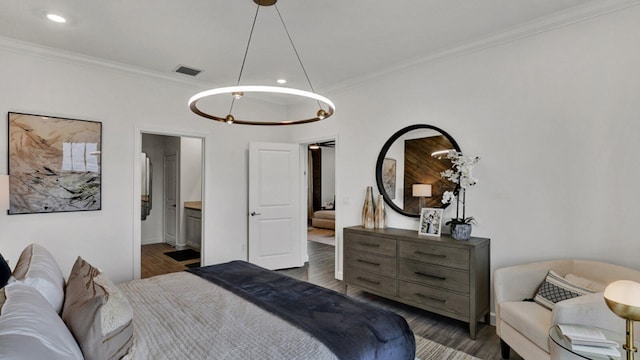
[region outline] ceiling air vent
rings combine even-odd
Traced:
[[[201,70],[200,70],[182,65],[179,65],[174,71],[174,72],[183,74],[195,77],[197,75],[203,71]]]

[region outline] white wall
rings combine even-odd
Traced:
[[[383,142],[396,131],[410,124],[427,123],[442,128],[455,138],[464,152],[482,157],[474,170],[480,183],[468,192],[467,216],[475,216],[480,224],[473,231],[473,235],[491,238],[491,265],[493,269],[507,265],[543,259],[573,257],[603,260],[640,269],[637,259],[640,248],[636,226],[640,201],[640,161],[636,158],[640,148],[640,48],[638,44],[640,37],[640,5],[448,60],[418,65],[328,95],[336,104],[336,114],[325,121],[294,129],[296,140],[340,133],[336,156],[339,218],[341,226],[359,225],[365,186],[375,184],[375,162]],[[389,226],[417,230],[417,221],[388,211]],[[450,217],[453,210],[451,206],[444,214]]]
[[[321,160],[321,204],[331,203],[334,201],[335,189],[335,149],[326,147],[321,147],[321,153],[322,151]]]
[[[133,244],[134,231],[140,232],[139,218],[134,219],[134,206],[139,207],[139,199],[135,201],[136,187],[139,195],[139,177],[134,177],[134,167],[139,156],[139,132],[162,132],[204,137],[206,141],[205,159],[212,170],[205,173],[206,185],[204,220],[206,231],[203,242],[204,264],[246,258],[247,223],[247,152],[249,141],[279,141],[285,133],[280,129],[234,126],[210,121],[192,114],[187,105],[188,98],[204,87],[94,65],[95,61],[81,62],[41,49],[33,50],[0,38],[0,77],[5,85],[0,88],[0,114],[14,111],[99,121],[103,123],[102,176],[102,211],[0,216],[0,252],[14,264],[23,248],[30,243],[37,242],[49,249],[58,261],[64,273],[68,273],[76,257],[80,255],[106,272],[117,282],[132,279],[134,254],[139,253],[139,244]],[[0,126],[0,169],[7,169],[7,127]],[[286,111],[254,103],[250,112],[285,117]]]

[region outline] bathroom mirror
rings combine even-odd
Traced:
[[[382,148],[378,157],[376,167],[376,181],[379,192],[383,197],[386,204],[399,213],[411,217],[420,217],[420,207],[445,208],[449,204],[442,204],[441,200],[443,192],[455,190],[457,185],[441,177],[440,173],[445,170],[451,168],[451,162],[446,157],[446,152],[450,150],[460,151],[458,144],[450,135],[443,130],[431,125],[421,124],[415,124],[402,129],[392,135]]]

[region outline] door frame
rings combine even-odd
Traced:
[[[163,157],[163,202],[162,206],[163,214],[163,239],[164,243],[168,243],[167,238],[167,228],[168,224],[167,209],[167,191],[169,187],[167,185],[167,163],[169,157],[175,157],[175,181],[173,192],[174,190],[175,203],[173,207],[175,207],[174,226],[174,247],[178,250],[183,250],[186,246],[182,245],[181,232],[180,209],[178,206],[181,202],[181,195],[180,191],[181,187],[181,161],[180,150],[176,153],[168,154],[165,153]]]
[[[334,171],[335,191],[335,200],[334,204],[335,210],[335,232],[334,277],[339,280],[343,280],[343,273],[342,269],[343,257],[342,227],[340,214],[342,209],[342,205],[338,206],[341,193],[341,188],[339,180],[340,144],[338,134],[334,134],[315,138],[307,138],[298,141],[301,151],[300,162],[300,167],[305,170],[300,172],[300,180],[301,184],[308,184],[308,145],[315,143],[333,140],[335,141],[335,167]],[[300,196],[301,202],[300,206],[302,226],[301,227],[301,239],[303,239],[302,256],[306,263],[309,259],[306,243],[307,239],[307,207],[308,201],[307,186],[300,186]]]
[[[199,138],[202,142],[201,167],[202,171],[201,192],[203,201],[201,213],[202,215],[202,220],[201,224],[202,228],[201,259],[205,258],[206,247],[204,239],[206,230],[205,221],[209,202],[205,201],[206,182],[208,171],[206,164],[207,134],[203,132],[190,132],[179,130],[172,130],[164,128],[144,127],[140,127],[136,126],[134,132],[134,152],[133,177],[133,218],[134,216],[132,243],[133,248],[132,271],[132,279],[140,279],[141,275],[141,210],[140,206],[141,190],[139,184],[141,176],[141,162],[139,154],[142,152],[142,134],[158,135],[165,136],[182,137]]]

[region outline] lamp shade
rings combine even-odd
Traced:
[[[604,292],[604,296],[606,304],[615,314],[624,319],[636,321],[640,321],[640,284],[633,281],[625,280],[620,280],[612,283],[607,286]]]
[[[431,197],[432,193],[431,190],[431,185],[429,184],[413,184],[412,189],[412,193],[413,197]]]
[[[0,210],[5,210],[9,209],[10,205],[9,181],[9,175],[0,175]]]

